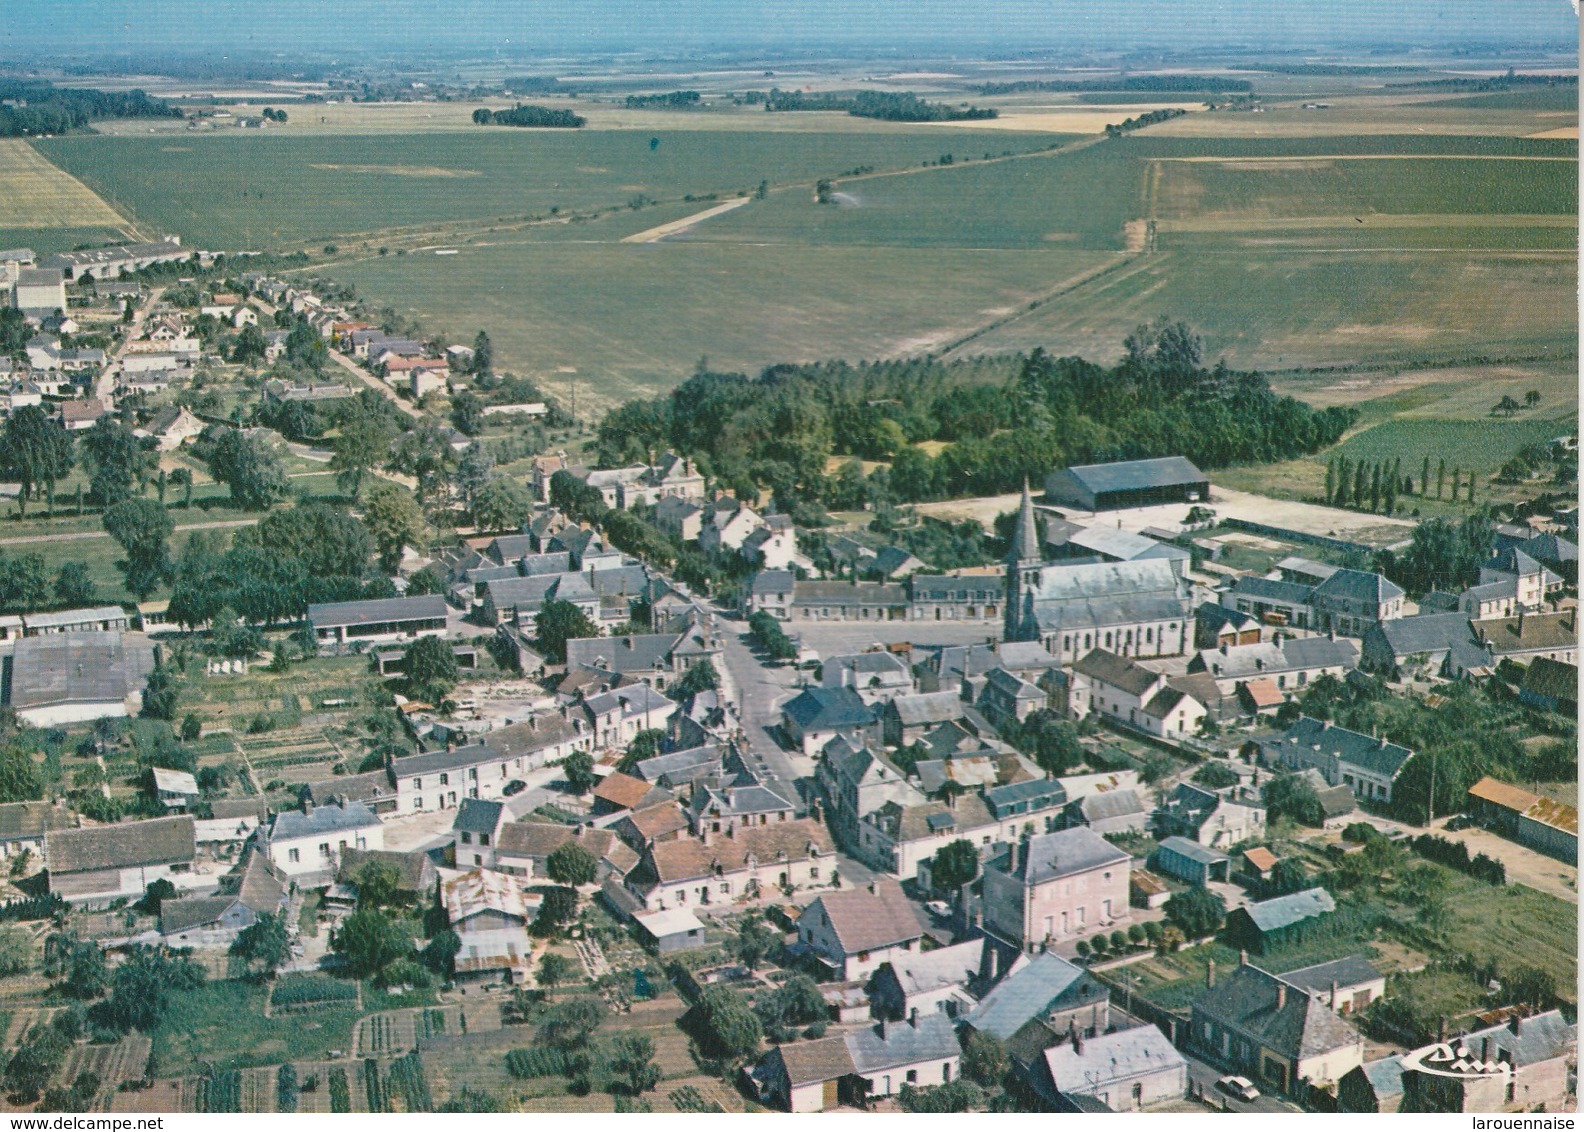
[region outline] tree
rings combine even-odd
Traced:
[[[576,889],[561,886],[548,889],[543,894],[540,910],[532,927],[535,934],[542,936],[553,935],[563,926],[576,918],[578,909],[578,894]]]
[[[56,600],[66,607],[81,608],[93,605],[96,600],[96,588],[91,572],[85,563],[78,561],[67,561],[62,564],[55,580],[53,590]]]
[[[33,953],[31,937],[25,930],[19,927],[2,927],[0,931],[0,977],[8,977],[25,973],[31,968]]]
[[[539,983],[548,988],[553,988],[567,982],[576,974],[578,967],[576,961],[558,953],[547,951],[543,956],[538,967],[537,978]]]
[[[236,364],[245,364],[261,362],[265,359],[268,347],[268,343],[263,334],[256,325],[248,324],[243,327],[231,345],[231,361]]]
[[[787,635],[778,620],[771,613],[760,611],[751,615],[748,620],[749,633],[759,645],[773,660],[787,660],[795,658],[797,654],[796,646]]]
[[[755,1011],[766,1029],[776,1030],[791,1026],[803,1026],[823,1023],[828,1018],[829,1008],[817,983],[808,975],[800,973],[793,975],[771,994],[761,996],[755,1006]]]
[[[702,691],[719,689],[720,684],[719,675],[712,661],[708,657],[690,664],[681,678],[672,685],[669,694],[674,700],[683,701]]]
[[[567,841],[550,853],[546,859],[547,874],[557,883],[575,888],[592,884],[597,877],[598,862],[590,852],[575,841]]]
[[[1532,409],[1539,405],[1541,401],[1541,393],[1537,390],[1530,390],[1525,393],[1524,402],[1525,406]]]
[[[159,915],[163,901],[178,896],[178,891],[172,882],[165,878],[158,878],[146,887],[144,896],[138,905],[149,914],[155,916]]]
[[[473,345],[473,355],[471,361],[472,373],[479,375],[486,375],[492,371],[493,363],[493,353],[491,340],[486,332],[482,329],[476,334]]]
[[[450,416],[452,425],[460,432],[470,437],[475,437],[483,431],[485,421],[483,400],[471,391],[465,389],[457,392],[452,398]]]
[[[921,1088],[908,1083],[902,1085],[897,1096],[898,1107],[909,1113],[930,1113],[935,1114],[964,1113],[984,1108],[987,1102],[983,1090],[971,1081],[960,1078],[938,1086]]]
[[[405,546],[422,544],[426,530],[422,512],[410,492],[397,484],[383,483],[370,488],[364,500],[364,522],[380,555],[381,565],[388,570],[396,570]]]
[[[442,637],[424,636],[410,644],[404,653],[404,672],[410,689],[416,697],[431,703],[439,703],[457,683],[459,671],[451,645]]]
[[[1226,911],[1225,900],[1219,895],[1205,888],[1194,887],[1170,897],[1164,908],[1167,918],[1181,929],[1184,936],[1189,939],[1198,939],[1212,934],[1219,929],[1225,919]]]
[[[979,872],[979,860],[978,853],[972,842],[965,839],[957,839],[941,847],[931,859],[930,874],[933,885],[938,889],[949,890],[961,895],[961,891],[975,880]]]
[[[359,407],[353,410],[343,422],[332,446],[332,455],[328,467],[337,473],[337,485],[355,499],[360,496],[365,475],[388,459],[396,430],[386,415]]]
[[[90,471],[90,491],[96,500],[107,507],[131,496],[148,459],[130,430],[107,415],[99,419],[94,426],[82,435],[82,445]]]
[[[359,978],[372,976],[390,963],[410,956],[413,950],[413,939],[404,925],[377,909],[360,907],[342,921],[340,927],[331,933],[331,950],[343,959],[352,975]]]
[[[360,868],[355,877],[359,909],[380,909],[395,904],[400,887],[400,875],[394,865],[378,861],[368,861]]]
[[[479,531],[515,531],[521,529],[533,512],[534,502],[527,489],[515,480],[505,475],[495,474],[489,476],[473,497],[472,510],[475,525]]]
[[[222,429],[209,450],[208,462],[211,473],[216,480],[227,485],[234,505],[245,510],[264,510],[285,497],[289,490],[289,482],[284,467],[275,452],[260,441],[234,429]]]
[[[758,913],[747,913],[742,918],[730,945],[731,953],[752,972],[760,963],[778,950],[783,942],[781,936]]]
[[[1539,1010],[1547,1009],[1556,998],[1556,980],[1549,972],[1531,966],[1519,966],[1505,980],[1509,997],[1513,1002]]]
[[[69,473],[73,463],[73,447],[71,435],[46,416],[42,408],[35,405],[20,407],[8,418],[0,432],[0,473],[20,484],[19,511],[25,511],[25,505],[41,485],[52,495],[55,482]]]
[[[12,747],[0,748],[0,803],[37,800],[42,797],[44,786],[38,765],[27,751]]]
[[[1492,414],[1500,413],[1510,418],[1522,406],[1510,395],[1504,395],[1493,408]]]
[[[566,641],[599,636],[598,628],[577,605],[565,601],[551,600],[543,603],[536,617],[536,646],[553,663],[566,663]]]
[[[258,976],[269,978],[291,958],[290,942],[284,920],[277,913],[261,912],[255,921],[240,932],[229,949],[230,954],[240,959],[251,971],[256,967]]]
[[[561,767],[569,785],[575,793],[581,795],[587,793],[597,781],[593,771],[593,757],[584,751],[574,751],[562,761]]]
[[[36,1027],[27,1039],[5,1063],[4,1082],[8,1091],[23,1103],[32,1103],[48,1086],[50,1081],[63,1065],[72,1043],[58,1031],[50,1027]]]
[[[995,1088],[1001,1083],[1010,1065],[1008,1054],[1002,1042],[991,1034],[970,1028],[963,1050],[961,1068],[964,1075],[985,1088]]]
[[[645,1034],[631,1032],[618,1035],[611,1045],[609,1062],[611,1069],[623,1077],[631,1095],[637,1096],[656,1087],[660,1078],[660,1069],[653,1064],[655,1049],[652,1039]]]
[[[146,600],[160,584],[169,579],[171,570],[167,541],[174,530],[174,524],[165,508],[148,499],[125,498],[107,509],[102,516],[103,527],[122,548],[127,558],[119,563],[129,589],[141,600]]]
[[[206,975],[203,966],[194,960],[169,955],[154,949],[138,945],[129,949],[127,957],[116,969],[112,978],[110,996],[103,1005],[102,1014],[109,1025],[124,1032],[133,1029],[149,1032],[159,1024],[169,1007],[172,993],[195,989],[204,983]]]
[[[1305,779],[1295,774],[1283,774],[1272,778],[1264,787],[1264,798],[1270,818],[1286,817],[1301,824],[1313,827],[1321,826],[1324,821],[1324,808],[1314,787]]]
[[[1278,895],[1301,891],[1309,886],[1308,874],[1301,860],[1295,857],[1289,857],[1278,860],[1272,870],[1271,887]]]
[[[277,1093],[277,1111],[284,1113],[295,1113],[298,1107],[300,1088],[298,1074],[293,1063],[282,1063],[277,1071],[276,1089]]]
[[[707,1054],[734,1060],[746,1057],[758,1050],[763,1037],[763,1029],[757,1016],[737,993],[726,987],[716,986],[704,990],[693,1009],[699,1033]]]
[[[481,107],[474,110],[472,114],[472,121],[476,124],[484,125],[490,123],[492,119],[492,112],[487,108]]]
[[[1007,740],[1020,751],[1032,758],[1043,769],[1055,776],[1066,774],[1083,760],[1084,754],[1075,725],[1048,708],[1039,708],[1014,727],[1007,728]]]
[[[1422,472],[1419,487],[1419,494],[1421,498],[1427,496],[1428,490],[1428,484],[1430,476],[1430,459],[1429,455],[1425,455],[1423,459]]]
[[[1190,777],[1193,783],[1211,790],[1218,790],[1237,785],[1240,780],[1239,776],[1228,766],[1224,763],[1218,761],[1201,764]]]

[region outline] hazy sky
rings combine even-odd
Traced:
[[[788,49],[808,45],[985,47],[1021,43],[1033,49],[1072,46],[1323,45],[1328,43],[1480,41],[1490,43],[1553,41],[1577,36],[1577,20],[1568,0],[777,0],[199,0],[0,0],[0,56],[23,61],[33,54],[196,53],[218,50],[355,54],[360,48],[488,52],[498,45],[510,51],[678,50],[738,47]]]

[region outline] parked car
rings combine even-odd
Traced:
[[[1258,1099],[1261,1094],[1251,1081],[1241,1076],[1226,1076],[1219,1079],[1216,1083],[1218,1088],[1246,1102]]]
[[[1467,814],[1458,814],[1447,821],[1444,826],[1444,832],[1457,832],[1471,827],[1476,824],[1473,818]]]
[[[943,901],[928,901],[925,905],[926,910],[936,917],[943,919],[948,918],[951,914],[951,909],[950,905]]]

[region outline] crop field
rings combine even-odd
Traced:
[[[127,223],[118,212],[83,184],[45,159],[27,142],[15,139],[0,139],[0,229],[120,229]]]
[[[327,1007],[313,1014],[285,1014],[267,1019],[264,1015],[264,988],[254,983],[231,980],[211,982],[183,996],[178,1007],[169,1011],[153,1034],[155,1052],[163,1066],[178,1067],[212,1060],[219,1069],[275,1064],[286,1058],[310,1060],[324,1057],[328,1049],[349,1050],[358,1011],[355,1005]]]
[[[926,131],[795,133],[685,131],[542,131],[499,128],[472,133],[417,133],[401,136],[305,135],[55,138],[35,143],[45,156],[112,199],[149,230],[179,232],[191,245],[225,249],[289,246],[391,228],[624,204],[638,196],[659,199],[753,190],[762,179],[774,184],[811,182],[860,166],[903,169],[937,159],[943,151],[941,134]],[[1051,144],[1051,138],[972,134],[951,138],[950,146],[975,152],[1031,149]]]

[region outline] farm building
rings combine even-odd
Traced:
[[[1577,665],[1539,656],[1528,665],[1520,686],[1519,699],[1526,704],[1544,711],[1558,712],[1573,716],[1577,716],[1579,671]]]
[[[816,1112],[869,1098],[892,1096],[906,1084],[922,1087],[945,1084],[956,1078],[961,1053],[950,1017],[938,1014],[914,1015],[908,1022],[885,1022],[840,1036],[773,1047],[748,1074],[749,1083],[762,1101],[791,1112]]]
[[[1153,867],[1159,872],[1197,886],[1205,886],[1213,880],[1228,882],[1232,859],[1225,854],[1205,847],[1196,842],[1180,836],[1172,836],[1161,842],[1153,855]]]
[[[144,686],[155,665],[155,647],[139,633],[66,631],[25,638],[17,642],[12,653],[1,660],[6,702],[22,720],[35,726],[47,727],[136,714],[141,706]]]
[[[1324,888],[1316,887],[1231,910],[1226,919],[1226,933],[1229,941],[1258,953],[1298,938],[1315,928],[1322,919],[1336,910],[1335,901]]]
[[[72,822],[71,815],[64,805],[41,801],[0,804],[0,860],[11,859],[24,852],[30,852],[34,858],[42,858],[46,834],[51,830],[71,828]]]
[[[525,894],[519,879],[493,870],[475,869],[441,882],[441,898],[451,927],[462,943],[454,962],[458,977],[493,975],[499,972],[512,982],[527,978],[533,956],[533,944],[527,933],[528,924],[539,909]]]
[[[1577,860],[1578,813],[1576,809],[1486,776],[1469,789],[1469,813],[1482,825],[1520,844],[1570,863]]]
[[[644,943],[658,955],[663,956],[681,951],[706,946],[705,927],[691,911],[682,907],[651,912],[635,911],[633,917]]]
[[[178,816],[74,829],[51,830],[45,834],[45,858],[50,892],[75,904],[103,905],[121,897],[140,898],[153,881],[190,871],[196,853],[195,826],[191,815]]]
[[[1053,503],[1092,512],[1175,503],[1193,503],[1209,500],[1210,486],[1207,476],[1185,458],[1177,456],[1093,465],[1069,467],[1052,473],[1045,480],[1046,497]]]

